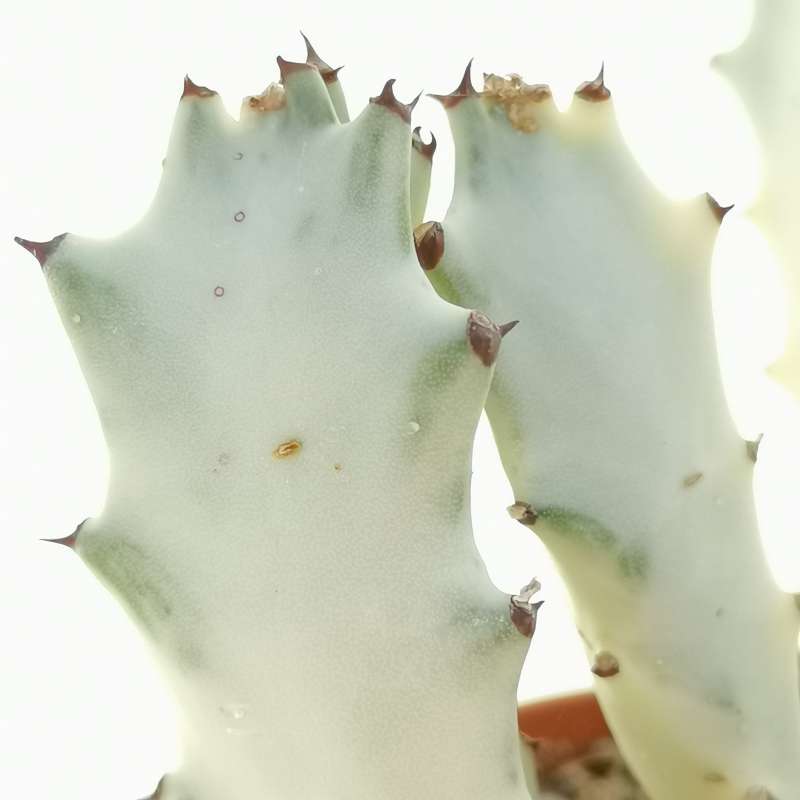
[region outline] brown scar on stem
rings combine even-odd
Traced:
[[[292,439],[278,445],[273,451],[272,455],[276,458],[285,458],[293,455],[299,451],[302,447],[302,443],[296,439]]]
[[[335,463],[333,466],[334,470],[337,471],[341,471],[343,467],[342,468],[342,464],[338,463]]]
[[[575,91],[576,96],[588,102],[602,102],[607,101],[612,95],[604,83],[604,65],[603,63],[597,76],[594,80],[584,82]]]
[[[80,523],[77,526],[73,532],[65,537],[53,539],[43,538],[41,541],[62,545],[74,550],[76,548],[78,536],[83,526],[90,518],[86,518]]]
[[[68,234],[63,233],[46,242],[37,242],[25,239],[17,236],[13,240],[33,255],[37,260],[42,268],[44,268],[46,260],[54,253]]]
[[[421,134],[421,126],[414,127],[412,134],[412,145],[414,149],[431,162],[437,146],[437,141],[432,131],[431,132],[431,139],[430,143],[426,144],[422,141]]]
[[[246,99],[247,106],[254,111],[265,112],[276,110],[282,108],[286,105],[286,99],[285,90],[282,84],[273,82],[269,84],[261,94],[248,97]]]
[[[181,99],[188,97],[194,97],[207,98],[217,95],[217,92],[205,86],[195,84],[191,79],[187,73],[184,78],[183,93],[182,91]]]
[[[706,200],[717,221],[721,224],[724,218],[729,211],[734,208],[734,204],[727,206],[721,206],[710,193],[705,193]]]
[[[684,487],[689,488],[697,484],[703,477],[703,472],[694,472],[687,476],[683,479],[682,484]]]
[[[467,323],[467,336],[472,350],[486,367],[493,365],[498,355],[502,337],[498,326],[485,315],[477,311],[471,311]]]
[[[531,133],[538,129],[537,112],[538,104],[551,98],[552,94],[549,86],[545,84],[526,84],[519,74],[513,73],[504,77],[491,73],[484,73],[484,89],[482,96],[493,102],[502,106],[512,127],[523,132]]]
[[[620,666],[616,657],[611,653],[607,651],[601,651],[595,655],[593,663],[591,667],[591,672],[595,675],[601,678],[609,678],[617,675],[620,671]]]
[[[307,52],[306,63],[317,68],[325,83],[328,84],[336,81],[338,76],[339,71],[343,67],[333,68],[319,56],[306,35],[301,30],[300,33],[305,43]]]
[[[428,94],[429,97],[436,100],[442,104],[445,109],[453,108],[466,98],[478,96],[478,93],[472,83],[471,78],[471,70],[473,58],[471,58],[468,63],[458,86],[450,94]]]
[[[420,224],[414,230],[413,234],[417,258],[424,270],[429,271],[435,269],[443,256],[445,243],[443,225],[437,221],[429,221]]]
[[[396,97],[393,90],[393,85],[397,80],[393,78],[387,80],[380,94],[374,97],[368,98],[371,104],[383,106],[391,112],[397,114],[405,123],[410,123],[411,114],[421,95],[421,92],[408,104],[401,103]]]
[[[506,509],[510,517],[524,525],[531,526],[535,524],[538,518],[538,514],[531,504],[521,501],[515,501],[515,503]]]

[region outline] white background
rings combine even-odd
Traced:
[[[4,391],[0,392],[0,545],[0,796],[24,800],[127,800],[146,795],[176,757],[170,705],[137,634],[73,552],[37,541],[68,534],[79,521],[102,510],[107,460],[95,412],[36,261],[11,242],[14,234],[45,240],[65,230],[92,236],[110,236],[136,221],[152,197],[184,74],[219,91],[234,115],[242,97],[277,79],[276,55],[303,60],[302,28],[329,63],[347,65],[340,75],[354,113],[393,76],[400,99],[409,100],[419,91],[448,92],[456,85],[471,55],[477,85],[482,71],[519,72],[530,82],[550,82],[562,107],[577,84],[594,77],[603,60],[622,126],[637,157],[664,191],[678,197],[710,191],[723,203],[739,203],[723,227],[715,262],[720,342],[734,412],[745,436],[767,431],[757,472],[758,494],[770,558],[784,587],[800,589],[800,558],[790,505],[798,450],[797,411],[758,371],[780,347],[783,323],[774,265],[764,242],[739,213],[757,186],[758,160],[751,129],[734,95],[706,66],[713,53],[733,47],[748,29],[749,0],[484,3],[449,7],[407,0],[391,9],[344,0],[333,3],[155,3],[15,3],[0,27],[2,126],[0,373]],[[512,500],[486,425],[482,423],[476,446],[473,507],[476,538],[496,585],[511,593],[538,573],[546,602],[520,687],[522,699],[588,686],[588,673],[569,618],[562,587],[536,538],[507,518],[504,509]],[[442,218],[448,204],[452,177],[452,146],[444,114],[434,100],[422,99],[413,123],[435,131],[439,144],[427,218]]]

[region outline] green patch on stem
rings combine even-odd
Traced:
[[[442,413],[441,398],[458,378],[469,355],[464,341],[453,341],[438,345],[421,359],[411,380],[409,395],[413,402],[407,414],[407,419],[413,424],[413,428],[404,427],[405,443],[404,451],[411,456],[419,452],[420,443],[427,441],[434,420]]]
[[[616,561],[621,575],[628,579],[644,579],[649,569],[649,559],[644,549],[637,545],[624,545],[613,532],[595,519],[558,506],[536,507],[539,520],[546,523],[550,529],[562,536],[579,540],[592,549],[604,552],[608,557]]]
[[[482,294],[478,291],[476,287],[466,276],[463,270],[459,270],[453,267],[447,256],[447,232],[445,228],[445,252],[443,261],[435,268],[426,272],[435,290],[442,298],[451,303],[466,308],[481,310],[487,306]]]
[[[175,593],[176,581],[160,563],[130,541],[105,530],[101,535],[87,537],[81,544],[80,554],[90,568],[121,603],[132,618],[148,636],[150,640],[160,646],[171,645],[163,640],[175,626],[166,624],[169,619],[176,616],[186,616],[185,612],[177,609]],[[196,643],[178,640],[171,643],[177,656],[184,665],[196,668],[202,666],[203,658]]]

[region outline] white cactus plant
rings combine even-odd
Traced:
[[[434,286],[449,301],[481,307],[491,315],[517,315],[523,321],[503,349],[486,407],[517,502],[508,510],[516,520],[535,529],[555,558],[570,590],[601,702],[621,748],[653,797],[737,799],[763,785],[781,798],[800,788],[800,711],[796,651],[799,616],[791,596],[778,590],[763,555],[750,486],[757,445],[740,439],[730,419],[722,388],[713,333],[709,279],[710,255],[724,211],[708,196],[684,203],[669,202],[652,187],[626,150],[602,76],[581,86],[566,114],[556,111],[548,87],[487,75],[484,92],[476,93],[467,74],[456,92],[444,97],[456,145],[456,181],[452,204],[443,223],[426,223],[417,230],[421,260]]]
[[[410,215],[410,108],[394,99],[391,83],[348,125],[330,73],[310,58],[308,64],[279,60],[283,81],[244,103],[238,124],[225,113],[217,93],[186,81],[155,202],[141,223],[111,242],[93,242],[70,234],[46,244],[19,241],[37,255],[93,394],[111,455],[111,480],[104,511],[64,539],[129,610],[160,654],[184,713],[184,767],[163,782],[158,797],[199,800],[275,798],[464,798],[527,797],[517,747],[515,690],[536,618],[530,590],[510,600],[493,587],[477,554],[468,518],[471,443],[502,335],[486,317],[446,304],[431,291],[415,257]],[[299,770],[312,736],[330,742],[311,770]],[[407,769],[436,753],[427,769]],[[482,732],[465,745],[464,728]],[[392,720],[393,737],[383,735],[387,718]]]
[[[455,191],[445,220],[423,222],[436,140],[426,145],[389,83],[350,121],[338,74],[308,44],[306,63],[279,61],[281,80],[244,102],[238,122],[225,112],[218,94],[186,78],[156,198],[140,223],[108,242],[62,234],[49,242],[17,241],[37,257],[92,393],[109,449],[111,478],[104,510],[63,539],[122,603],[150,643],[181,708],[182,762],[152,794],[160,800],[520,800],[552,797],[671,800],[792,800],[800,795],[800,707],[797,653],[799,613],[793,598],[777,589],[763,554],[750,488],[758,443],[741,441],[730,419],[719,374],[709,288],[709,261],[725,210],[707,195],[680,204],[663,198],[641,173],[623,143],[603,75],[580,86],[568,111],[558,112],[547,86],[489,74],[477,93],[467,72],[455,93],[438,96],[448,112],[456,147]],[[641,789],[632,788],[621,767],[599,769],[593,786],[576,788],[566,767],[542,793],[518,746],[515,690],[540,607],[536,578],[509,598],[493,587],[475,548],[468,510],[473,431],[484,403],[516,498],[509,513],[543,539],[566,580],[605,716]],[[793,227],[764,213],[785,263],[797,262]],[[797,108],[774,114],[776,159],[793,150],[789,136],[775,131]],[[775,171],[765,194],[784,199],[794,183]],[[760,0],[775,15],[795,12],[789,0]],[[794,58],[789,35],[777,58]]]

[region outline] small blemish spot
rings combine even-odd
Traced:
[[[214,290],[214,295],[218,297],[222,297],[224,295],[225,291],[224,287],[220,286],[216,286]]]
[[[292,456],[300,450],[302,446],[301,442],[295,439],[280,443],[274,450],[272,454],[274,458],[284,458]]]
[[[704,774],[703,778],[705,782],[714,783],[722,783],[726,781],[725,776],[720,773],[713,771]]]
[[[81,322],[81,318],[80,314],[76,314],[78,313],[72,315],[72,321],[77,324]]]
[[[234,154],[233,159],[236,160],[242,160],[244,155],[242,152],[238,152]]]
[[[416,433],[420,430],[420,426],[418,422],[413,420],[408,423],[407,427],[408,433],[412,435]]]
[[[237,222],[242,222],[245,218],[245,212],[240,210],[234,216],[234,220]]]
[[[689,488],[697,484],[703,477],[703,472],[696,472],[691,474],[684,478],[683,483],[683,487]]]
[[[613,654],[607,651],[601,651],[595,655],[594,661],[591,667],[591,672],[597,676],[603,678],[609,678],[618,674],[620,670],[619,662]]]
[[[337,472],[342,470],[342,464],[338,463],[335,463],[334,466],[334,470],[337,471]]]

